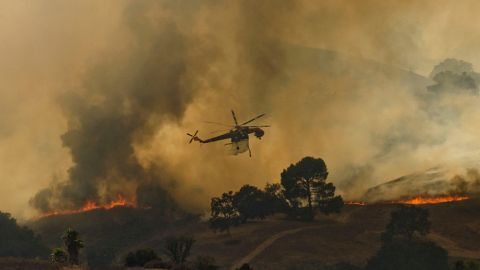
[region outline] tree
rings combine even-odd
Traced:
[[[427,234],[430,230],[430,226],[429,215],[428,210],[417,207],[413,205],[408,206],[404,205],[400,205],[400,208],[397,210],[392,212],[390,221],[387,226],[385,231],[382,235],[382,240],[385,242],[391,242],[397,238],[401,239],[405,239],[410,242],[414,237],[419,235],[423,236]]]
[[[331,183],[319,182],[315,190],[315,194],[319,209],[323,213],[327,215],[331,213],[339,213],[344,204],[343,200],[341,196],[335,196],[335,186]]]
[[[433,93],[439,94],[446,93],[463,93],[478,94],[478,86],[475,80],[472,75],[464,72],[459,74],[449,71],[445,71],[436,74],[432,79],[437,83],[426,88]]]
[[[79,262],[79,253],[80,249],[84,247],[83,241],[79,239],[79,233],[76,231],[70,228],[68,228],[62,237],[63,241],[68,253],[68,258],[70,263],[73,264],[78,264]]]
[[[284,212],[288,208],[288,204],[285,198],[284,194],[284,190],[283,190],[281,185],[277,183],[275,183],[271,184],[267,183],[264,189],[264,190],[266,197],[266,207],[271,213],[272,214],[280,212]]]
[[[32,230],[24,226],[19,226],[14,218],[8,213],[0,212],[0,257],[24,257],[26,258],[43,257],[47,258],[49,254],[49,250],[42,242],[40,236],[36,235]]]
[[[233,195],[233,206],[239,214],[241,223],[245,223],[249,219],[264,219],[268,215],[272,214],[272,210],[268,209],[267,196],[264,192],[256,187],[249,185],[244,185],[240,190]]]
[[[125,266],[130,267],[139,266],[143,267],[146,263],[156,259],[158,259],[158,257],[156,253],[151,249],[140,249],[135,252],[129,252],[125,258]]]
[[[448,259],[448,253],[441,247],[430,241],[409,241],[401,240],[399,241],[391,242],[383,245],[376,255],[368,261],[366,270],[449,270]]]
[[[166,239],[165,248],[165,255],[170,258],[173,263],[180,265],[186,262],[186,260],[190,254],[191,249],[195,241],[193,237],[189,236],[181,236],[179,237],[170,237]]]
[[[293,209],[302,215],[302,205],[305,200],[307,202],[305,218],[311,221],[314,217],[313,208],[314,203],[319,203],[320,208],[325,208],[333,197],[335,189],[333,184],[325,182],[328,175],[326,164],[321,158],[306,157],[294,165],[291,165],[281,173],[281,183],[285,191],[284,192],[286,199],[288,200],[291,207]]]
[[[467,74],[475,72],[474,71],[473,66],[471,63],[461,60],[450,58],[448,58],[436,65],[432,71],[429,76],[433,80],[437,74],[444,72],[450,72],[458,74],[467,73]]]
[[[239,224],[240,216],[237,210],[234,206],[233,192],[231,191],[227,193],[223,193],[221,197],[212,198],[211,203],[211,210],[210,227],[214,232],[219,231],[221,232],[226,231],[230,234],[230,227],[235,226]]]
[[[327,215],[331,214],[332,213],[339,213],[343,207],[344,206],[344,202],[342,197],[340,196],[333,196],[330,199],[322,201],[319,202],[319,208],[321,212]]]
[[[425,240],[416,236],[423,236],[427,234],[430,227],[430,223],[428,219],[428,211],[418,207],[401,205],[399,209],[391,213],[391,219],[382,235],[382,246],[375,256],[370,259],[367,264],[366,270],[445,270],[449,269],[448,260],[448,253],[442,248],[433,242]]]

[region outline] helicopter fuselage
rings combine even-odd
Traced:
[[[230,134],[231,142],[237,142],[250,139],[249,138],[249,134],[253,133],[259,140],[264,135],[264,131],[260,128],[254,127],[256,128],[244,127],[236,127],[236,128],[230,131]]]

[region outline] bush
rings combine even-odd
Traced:
[[[166,239],[165,250],[165,255],[169,257],[172,262],[178,265],[185,263],[187,259],[190,254],[191,249],[195,241],[193,237],[187,236],[181,236],[179,237],[170,237]]]
[[[50,253],[50,258],[53,263],[63,263],[67,262],[68,258],[68,256],[66,252],[63,249],[59,248],[54,248],[52,251],[51,255]]]
[[[429,233],[430,227],[429,214],[428,210],[412,205],[408,206],[404,205],[400,205],[399,209],[391,213],[391,219],[387,226],[385,231],[382,235],[382,242],[390,242],[396,239],[402,240],[406,240],[410,241],[420,236],[424,236]]]
[[[369,270],[448,270],[448,254],[443,248],[430,241],[396,241],[384,244],[374,257],[368,261],[366,269]]]
[[[125,258],[125,266],[131,267],[136,266],[145,266],[146,263],[151,261],[154,260],[158,259],[158,257],[156,253],[151,249],[140,249],[135,252],[129,252]]]

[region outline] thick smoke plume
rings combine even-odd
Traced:
[[[121,195],[145,204],[169,204],[171,195],[183,207],[199,209],[208,206],[209,198],[247,183],[260,186],[277,180],[282,169],[308,155],[324,158],[330,171],[329,178],[344,196],[351,199],[362,196],[368,187],[417,171],[424,171],[435,166],[466,168],[463,161],[480,160],[478,86],[479,47],[477,1],[452,2],[448,1],[252,1],[86,1],[73,4],[60,1],[33,1],[28,5],[13,1],[3,4],[8,11],[0,18],[1,54],[4,64],[0,69],[0,173],[5,182],[0,192],[4,209],[26,217],[33,215],[25,205],[29,200],[36,210],[44,211],[54,208],[76,208],[88,199],[104,203]],[[252,156],[225,156],[223,143],[200,146],[187,144],[185,133],[200,129],[200,137],[208,137],[210,131],[224,128],[203,124],[204,119],[232,124],[229,109],[234,109],[241,121],[262,113],[268,115],[256,123],[272,125],[261,141],[251,139]],[[433,68],[447,58],[462,59],[467,62],[453,61],[448,68]]]
[[[68,131],[60,137],[64,146],[69,149],[72,157],[73,165],[68,171],[68,178],[64,181],[54,183],[48,188],[39,192],[31,201],[33,206],[42,211],[48,211],[52,209],[80,207],[87,201],[108,202],[120,196],[135,200],[138,195],[143,202],[143,192],[151,192],[150,188],[142,188],[142,185],[162,184],[166,187],[175,184],[174,180],[159,167],[143,168],[135,155],[134,145],[148,142],[158,127],[165,121],[176,121],[182,118],[186,107],[191,101],[198,87],[197,82],[209,69],[202,64],[214,61],[214,56],[203,50],[209,47],[204,44],[197,44],[193,52],[191,44],[196,43],[195,37],[181,31],[175,21],[170,18],[149,19],[148,15],[152,8],[163,8],[151,3],[135,3],[126,7],[122,27],[129,29],[131,36],[127,44],[122,44],[120,50],[113,53],[107,53],[87,72],[85,80],[78,91],[70,91],[61,96],[60,103],[68,123]]]

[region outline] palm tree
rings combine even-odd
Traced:
[[[68,228],[62,237],[63,241],[68,253],[69,261],[72,264],[78,264],[79,262],[79,250],[84,247],[83,242],[83,241],[79,239],[79,233],[76,231],[70,228]]]

